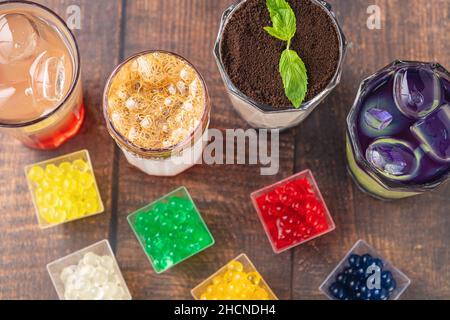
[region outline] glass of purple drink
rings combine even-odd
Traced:
[[[361,189],[380,199],[396,199],[408,197],[434,190],[449,179],[450,173],[450,73],[438,64],[403,61],[396,61],[362,82],[355,102],[347,118],[347,154],[349,171]]]

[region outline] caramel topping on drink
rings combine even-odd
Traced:
[[[200,124],[206,105],[205,91],[202,80],[194,68],[181,58],[170,53],[154,52],[134,58],[123,65],[113,79],[108,94],[108,114],[115,130],[134,146],[148,150],[166,149],[177,145],[188,139]]]

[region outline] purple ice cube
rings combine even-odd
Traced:
[[[435,112],[430,115],[426,118],[414,124],[411,128],[411,130],[414,135],[421,143],[421,148],[431,156],[431,157],[440,162],[450,162],[450,105],[443,105]]]
[[[441,98],[441,87],[439,79],[435,73],[430,68],[417,66],[415,67],[405,67],[396,72],[394,83],[394,98],[397,106],[402,113],[407,116],[414,119],[420,119],[425,117],[433,111],[439,106]]]
[[[394,176],[398,179],[403,177],[403,179],[412,179],[417,171],[418,165],[418,160],[412,148],[407,143],[400,140],[390,139],[379,139],[372,143],[368,148],[366,152],[366,159],[373,167],[383,174],[390,176]]]
[[[372,109],[367,110],[364,115],[364,119],[367,125],[374,129],[379,131],[383,130],[388,127],[391,123],[393,119],[393,116],[387,111],[383,109],[377,108],[370,108]]]

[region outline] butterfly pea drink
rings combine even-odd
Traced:
[[[385,199],[394,199],[407,197],[433,190],[448,180],[450,173],[450,73],[440,65],[417,62],[406,62],[398,61],[385,68],[365,81],[363,83],[355,103],[349,115],[347,123],[347,153],[350,172],[360,187],[374,196]]]
[[[21,141],[29,147],[40,149],[53,149],[58,147],[76,134],[81,126],[84,119],[84,110],[80,78],[80,69],[78,51],[75,39],[63,21],[55,14],[46,8],[36,4],[17,2],[3,2],[0,7],[0,129]]]

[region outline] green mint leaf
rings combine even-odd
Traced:
[[[286,35],[279,31],[279,30],[272,27],[265,27],[264,30],[266,30],[271,36],[283,41],[289,41],[287,40],[286,39]]]
[[[288,42],[293,38],[296,32],[296,17],[294,12],[286,0],[266,0],[266,4],[269,11],[272,22],[273,27],[266,27],[265,29],[270,35],[275,37],[281,40]]]
[[[308,78],[306,68],[303,62],[296,52],[292,50],[287,49],[283,51],[280,61],[279,68],[280,74],[282,78],[284,87],[286,95],[296,109],[300,107],[306,96],[308,84]]]

